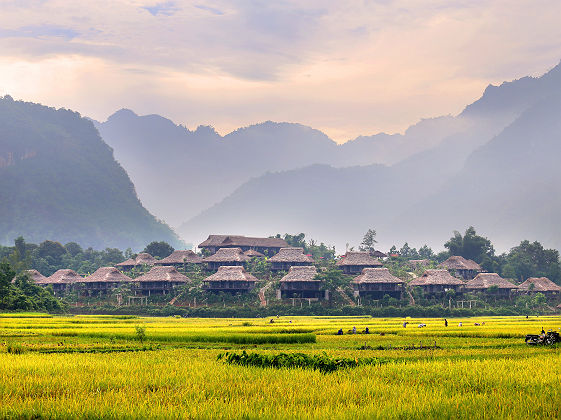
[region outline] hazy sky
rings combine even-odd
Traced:
[[[487,84],[545,72],[561,60],[561,0],[403,0],[218,1],[68,0],[1,0],[0,5],[0,94],[72,109],[102,121],[119,108],[128,107],[140,114],[157,113],[193,128],[200,124],[210,124],[223,134],[237,127],[267,120],[299,122],[322,130],[339,142],[363,134],[401,131],[421,118],[460,112],[465,105],[478,98]]]

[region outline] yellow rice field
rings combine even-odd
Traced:
[[[137,318],[93,316],[55,317],[29,315],[0,315],[0,418],[360,418],[561,418],[561,356],[559,347],[529,347],[524,344],[524,334],[561,328],[561,317],[495,317],[471,319],[450,319],[446,328],[442,319],[410,319],[405,329],[401,318],[376,319],[365,317],[286,317],[270,319],[215,319]],[[388,360],[386,364],[345,369],[327,374],[308,369],[282,369],[232,366],[217,360],[218,353],[243,350],[270,354],[282,352],[325,353],[334,357],[378,357]],[[144,327],[145,336],[141,342],[136,326]],[[367,326],[372,334],[360,334]],[[345,335],[334,335],[342,327]],[[355,326],[358,334],[349,333]]]

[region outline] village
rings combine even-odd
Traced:
[[[470,308],[480,301],[473,296],[483,297],[488,300],[508,302],[519,296],[540,296],[551,305],[557,304],[561,288],[547,277],[529,277],[519,284],[496,273],[485,272],[478,263],[460,256],[451,256],[439,264],[427,259],[413,259],[406,261],[406,269],[396,274],[389,255],[379,251],[349,251],[332,261],[321,258],[316,260],[301,247],[292,247],[282,238],[258,238],[235,235],[211,235],[198,246],[199,254],[191,250],[176,250],[166,257],[158,259],[145,252],[110,267],[101,267],[91,274],[83,277],[71,269],[60,269],[47,278],[36,270],[27,270],[29,277],[35,284],[52,289],[54,295],[72,302],[104,302],[119,306],[144,305],[151,303],[190,306],[213,303],[245,303],[266,306],[273,302],[293,305],[331,303],[354,306],[364,304],[418,304],[427,303]]]

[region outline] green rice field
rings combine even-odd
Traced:
[[[354,419],[501,418],[561,418],[561,347],[530,347],[523,342],[526,334],[537,334],[542,329],[560,331],[561,317],[492,317],[448,319],[449,326],[445,328],[443,319],[421,319],[350,317],[285,317],[261,319],[237,319],[151,318],[119,316],[54,316],[39,314],[0,314],[0,418],[276,418],[350,418]],[[303,366],[254,366],[230,364],[218,355],[244,352],[258,358],[267,355],[272,360],[283,352],[282,360],[292,360],[285,354],[300,353],[299,360],[378,360],[382,363],[346,363],[342,368],[329,372]],[[340,328],[344,335],[335,335]]]

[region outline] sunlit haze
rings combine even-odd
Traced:
[[[201,124],[213,125],[222,135],[236,128],[267,120],[298,122],[320,129],[338,142],[378,132],[399,132],[421,118],[457,113],[480,96],[486,85],[531,74],[537,75],[558,63],[561,51],[561,3],[549,1],[389,1],[229,1],[173,1],[161,2],[133,0],[110,1],[12,0],[0,4],[0,94],[76,110],[99,121],[125,106],[140,114],[158,113],[192,129]]]

